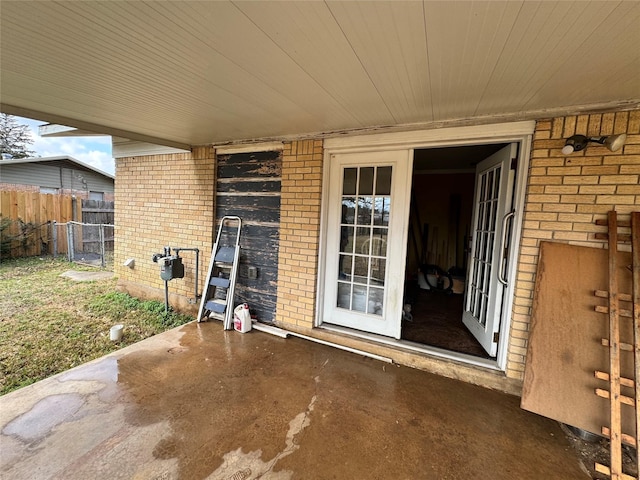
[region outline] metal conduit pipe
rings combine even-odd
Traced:
[[[177,247],[172,247],[177,256],[179,256],[180,251],[191,251],[195,252],[196,256],[195,261],[195,271],[194,292],[194,303],[197,303],[199,296],[198,292],[199,278],[199,248]]]

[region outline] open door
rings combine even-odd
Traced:
[[[404,222],[410,189],[406,187],[410,180],[410,156],[408,150],[379,152],[331,154],[330,202],[328,212],[327,255],[323,317],[324,322],[400,339],[406,244],[406,230]]]
[[[517,155],[517,144],[513,143],[505,147],[478,164],[476,170],[476,178],[474,210],[472,226],[470,257],[463,314],[463,322],[491,357],[496,357],[504,289],[506,282],[508,245],[510,240],[510,222],[513,218],[512,206],[515,171],[511,166]]]

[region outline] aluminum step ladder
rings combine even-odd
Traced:
[[[222,321],[225,330],[233,329],[233,304],[235,284],[237,276],[240,247],[240,238],[242,222],[239,216],[224,216],[221,221],[212,252],[204,289],[197,318],[199,322],[205,321],[209,318],[214,318]],[[226,240],[222,240],[225,226],[229,226],[224,236]]]

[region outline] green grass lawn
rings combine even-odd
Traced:
[[[96,271],[90,267],[83,267],[58,258],[34,258],[7,260],[0,263],[0,395],[30,384],[194,319],[171,312],[167,315],[164,311],[164,304],[156,301],[141,301],[115,290],[116,279],[87,282],[76,282],[59,275],[68,270]],[[123,340],[118,343],[109,340],[109,328],[115,324],[125,324]]]

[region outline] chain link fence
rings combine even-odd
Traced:
[[[96,266],[104,268],[113,266],[114,239],[114,225],[108,224],[91,224],[71,221],[66,223],[53,223],[53,248],[54,256],[66,252],[68,260],[72,262]]]

